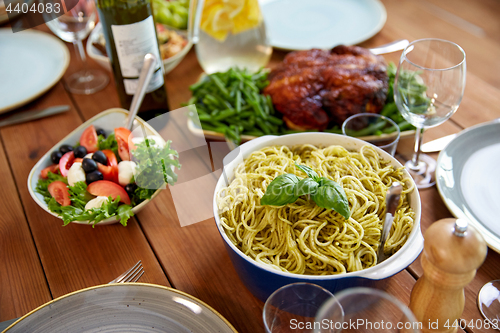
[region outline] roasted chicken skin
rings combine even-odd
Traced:
[[[282,115],[289,128],[303,130],[314,129],[323,130],[334,124],[341,125],[343,121],[351,115],[363,112],[379,113],[384,105],[388,88],[388,80],[386,64],[382,57],[376,56],[366,49],[355,46],[338,46],[329,51],[315,49],[304,51],[298,51],[289,53],[281,64],[274,68],[269,75],[270,84],[265,88],[264,93],[271,96],[275,107]]]

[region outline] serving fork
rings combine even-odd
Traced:
[[[144,273],[144,271],[141,260],[139,260],[135,265],[125,272],[113,280],[108,283],[109,284],[116,283],[137,282],[139,279]]]

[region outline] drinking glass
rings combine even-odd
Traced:
[[[315,284],[298,282],[290,284],[280,288],[270,295],[266,301],[263,310],[263,320],[267,333],[286,333],[293,332],[298,333],[313,332],[315,316],[318,310],[324,302],[331,299],[335,300],[331,292]]]
[[[255,72],[267,64],[272,54],[272,48],[269,42],[263,17],[258,0],[235,0],[231,1],[213,0],[192,0],[197,2],[196,19],[192,21],[193,39],[198,60],[204,71],[208,74],[227,71],[231,67],[245,68],[251,72]]]
[[[344,290],[335,294],[335,298],[328,301],[320,308],[317,314],[316,319],[319,328],[314,333],[381,332],[389,333],[394,332],[417,333],[422,330],[422,324],[417,321],[410,309],[394,297],[387,293],[377,289],[361,287],[357,287]]]
[[[464,50],[458,45],[449,41],[438,39],[421,39],[411,43],[406,47],[401,56],[394,83],[394,99],[399,110],[405,119],[416,127],[414,154],[412,159],[404,165],[413,177],[418,188],[426,188],[435,184],[434,173],[437,163],[431,156],[421,154],[421,146],[424,129],[439,125],[451,117],[458,108],[464,92],[466,77],[466,58]]]
[[[490,327],[483,327],[486,328],[492,328],[500,330],[500,280],[493,280],[484,285],[481,289],[478,295],[478,307],[482,315],[488,322]]]
[[[390,154],[392,156],[394,156],[400,137],[400,130],[398,125],[391,119],[380,114],[368,113],[360,113],[351,116],[344,121],[342,125],[342,133],[347,136],[359,137],[363,137],[364,140],[376,146]]]
[[[95,0],[78,0],[75,6],[64,14],[58,17],[54,12],[43,14],[46,24],[52,32],[64,41],[73,43],[83,65],[83,69],[73,74],[68,78],[67,83],[68,88],[71,92],[79,94],[92,94],[104,88],[109,81],[109,77],[102,71],[95,69],[88,69],[86,57],[82,42],[94,27],[97,19],[97,12],[95,4]]]

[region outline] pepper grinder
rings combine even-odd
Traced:
[[[479,267],[485,259],[487,251],[487,246],[483,238],[476,229],[469,225],[466,219],[458,219],[448,218],[437,221],[429,227],[424,236],[424,248],[421,261],[424,272],[412,289],[409,306],[418,321],[422,322],[422,332],[440,332],[455,333],[460,325],[460,318],[463,312],[465,299],[464,292],[464,287],[472,281]]]

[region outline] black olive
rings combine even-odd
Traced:
[[[82,162],[82,168],[84,169],[85,173],[89,173],[94,171],[98,169],[97,162],[93,160],[88,158],[84,158]]]
[[[86,180],[87,184],[89,184],[96,181],[103,180],[103,174],[99,171],[96,170],[96,171],[91,172],[86,175]]]
[[[73,147],[69,145],[65,144],[66,145],[63,145],[59,147],[59,151],[63,154],[65,154],[70,151],[73,151]]]
[[[105,154],[101,151],[96,151],[98,152],[93,153],[92,159],[95,161],[100,163],[104,165],[107,165],[107,158]]]
[[[106,134],[104,130],[102,129],[98,129],[97,128],[96,133],[98,136],[101,135],[105,138],[106,138]]]
[[[130,183],[126,185],[125,188],[126,191],[129,196],[133,196],[135,192],[136,188],[137,190],[137,185],[134,183]]]
[[[75,148],[74,151],[75,158],[83,158],[86,154],[87,156],[87,149],[83,146],[79,146]]]
[[[60,159],[61,158],[63,154],[59,151],[56,151],[52,152],[51,156],[51,160],[54,164],[58,164]]]

